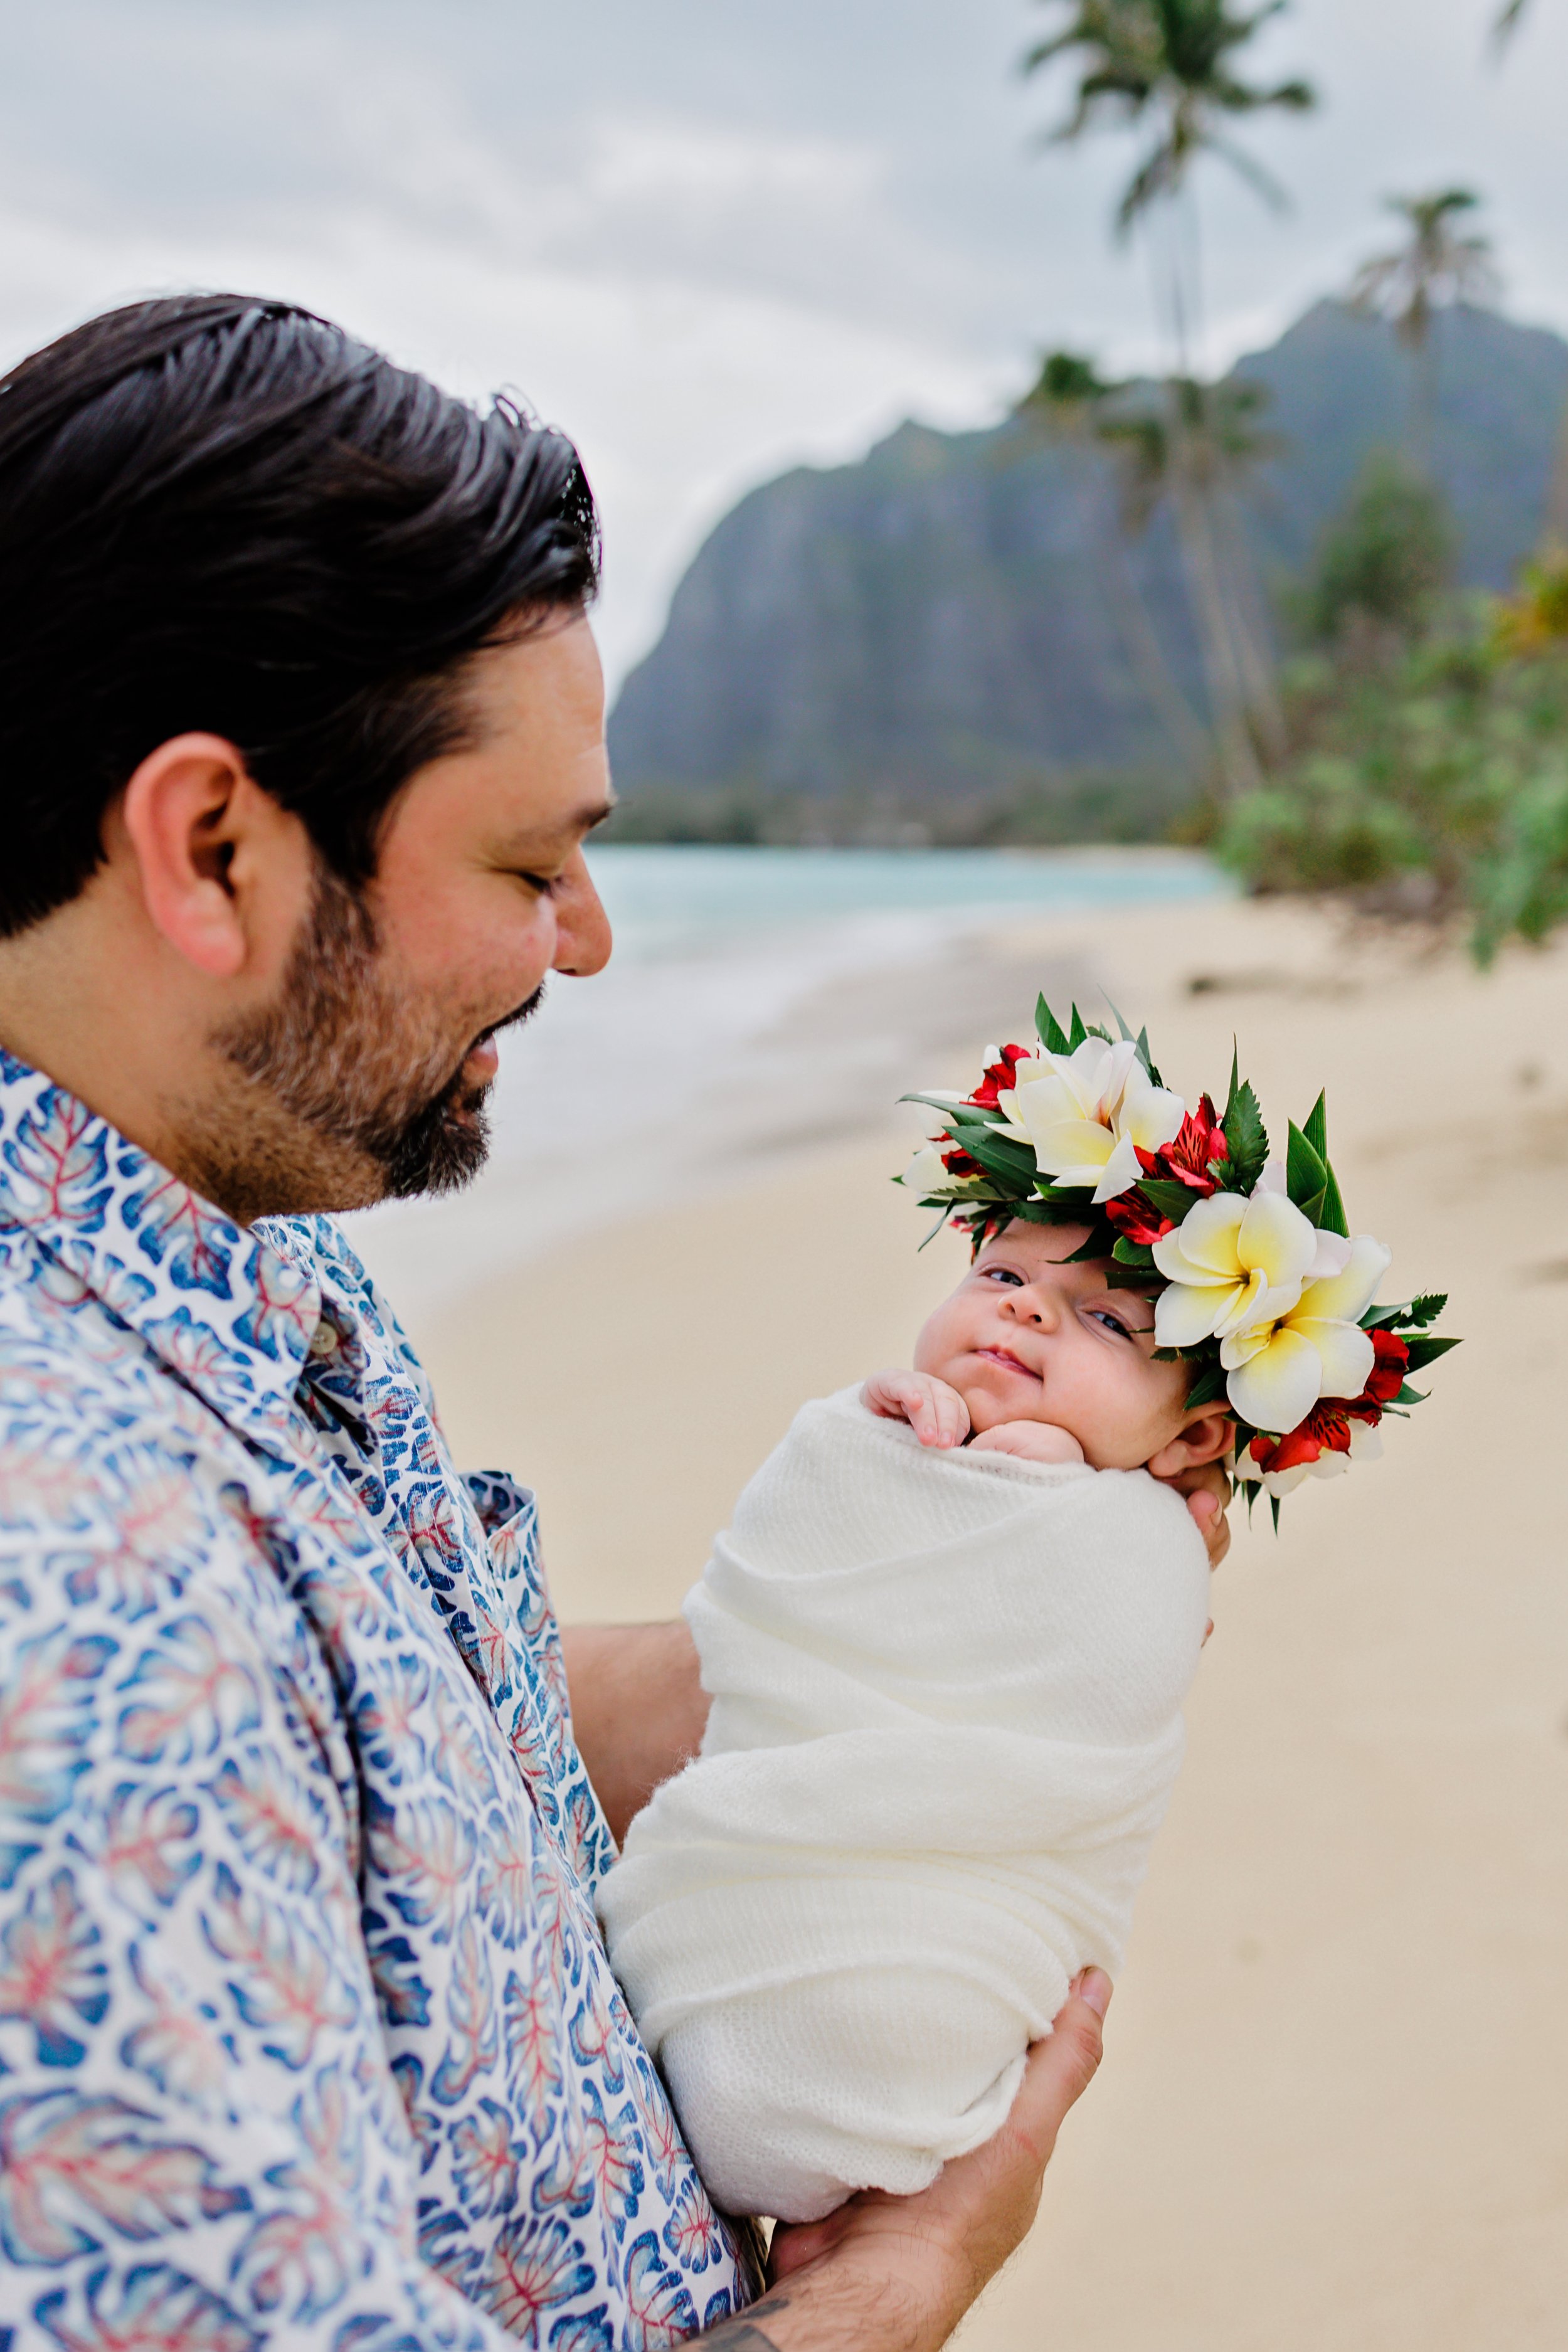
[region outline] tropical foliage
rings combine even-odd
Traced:
[[[1555,582],[1543,608],[1505,606],[1494,619],[1477,614],[1467,632],[1408,646],[1392,660],[1362,667],[1319,659],[1300,674],[1289,705],[1296,751],[1262,789],[1243,798],[1226,814],[1217,842],[1219,856],[1256,890],[1351,891],[1372,908],[1465,924],[1477,957],[1486,962],[1510,935],[1538,942],[1568,916],[1568,636],[1545,632],[1568,599]],[[1529,652],[1513,650],[1521,634],[1539,633]]]
[[[1446,506],[1430,483],[1388,450],[1375,451],[1365,464],[1345,506],[1323,533],[1313,573],[1301,601],[1303,620],[1315,640],[1331,645],[1370,636],[1421,637],[1436,616],[1449,577],[1454,535]]]

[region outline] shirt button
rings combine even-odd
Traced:
[[[334,1325],[324,1319],[318,1323],[310,1342],[310,1352],[313,1358],[323,1359],[334,1353],[338,1343],[338,1336]]]

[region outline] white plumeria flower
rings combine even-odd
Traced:
[[[1301,1211],[1281,1192],[1260,1189],[1249,1196],[1222,1192],[1196,1202],[1180,1225],[1152,1245],[1154,1263],[1168,1283],[1155,1304],[1155,1337],[1160,1347],[1192,1348],[1215,1336],[1222,1339],[1260,1322],[1269,1326],[1296,1305],[1308,1280],[1338,1273],[1348,1260],[1350,1245],[1337,1236],[1315,1230]]]
[[[1180,1097],[1153,1085],[1132,1041],[1113,1044],[1089,1036],[1068,1056],[1043,1053],[1015,1066],[1013,1089],[999,1093],[998,1105],[1006,1124],[1002,1131],[1032,1148],[1038,1170],[1058,1186],[1091,1188],[1095,1203],[1111,1198],[1137,1184],[1142,1172],[1135,1148],[1153,1151],[1174,1139],[1187,1113]]]
[[[923,1195],[939,1190],[951,1189],[954,1181],[943,1164],[942,1154],[935,1141],[926,1143],[918,1150],[898,1181]]]
[[[1321,1398],[1354,1398],[1365,1388],[1375,1360],[1374,1345],[1357,1319],[1371,1303],[1393,1254],[1372,1237],[1362,1235],[1347,1245],[1340,1269],[1305,1282],[1298,1298],[1278,1312],[1254,1315],[1222,1339],[1221,1361],[1227,1373],[1227,1398],[1237,1413],[1257,1429],[1285,1433],[1294,1429]]]

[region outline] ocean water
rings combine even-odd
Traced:
[[[1101,849],[1053,852],[776,849],[623,845],[591,850],[589,861],[616,935],[608,968],[592,980],[553,982],[542,1012],[505,1039],[492,1105],[491,1160],[472,1188],[440,1201],[390,1204],[348,1220],[355,1244],[415,1327],[492,1276],[587,1225],[763,1170],[794,1149],[884,1124],[899,1094],[934,1081],[921,1057],[1016,1025],[1032,1011],[1036,985],[1083,986],[1077,971],[1026,971],[985,945],[999,923],[1213,897],[1231,887],[1204,857],[1175,851]]]
[[[1091,848],[1038,853],[1007,850],[879,850],[611,845],[590,850],[588,861],[616,933],[616,953],[623,961],[690,953],[710,956],[763,931],[817,933],[848,923],[861,929],[889,917],[936,918],[1063,912],[1213,895],[1221,885],[1208,860],[1180,851]]]

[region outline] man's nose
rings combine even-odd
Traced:
[[[554,895],[556,916],[556,945],[551,969],[573,976],[591,976],[605,968],[614,945],[611,926],[581,849],[575,852],[557,881]]]

